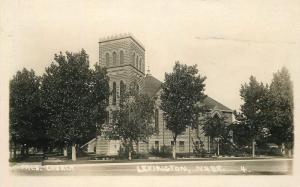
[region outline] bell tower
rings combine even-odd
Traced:
[[[137,83],[137,87],[141,92],[144,88],[145,66],[145,48],[133,35],[129,34],[122,34],[118,35],[106,37],[99,40],[99,62],[101,66],[106,68],[110,80],[109,84],[112,94],[109,100],[109,106],[108,110],[114,110],[119,104],[120,93],[122,92],[122,89],[128,88],[133,83]]]

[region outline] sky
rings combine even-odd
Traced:
[[[296,0],[283,1],[279,0],[242,0],[204,0],[142,1],[138,0],[124,1],[115,0],[57,1],[14,0],[16,1],[3,1],[0,17],[1,47],[6,52],[0,57],[5,64],[1,70],[1,74],[5,72],[9,80],[19,70],[24,67],[35,70],[38,75],[42,75],[45,68],[52,62],[55,53],[68,51],[77,52],[83,48],[89,53],[91,65],[98,61],[98,41],[101,37],[130,32],[146,47],[146,68],[148,65],[152,75],[163,82],[165,72],[171,72],[175,61],[190,65],[197,64],[200,74],[207,77],[205,93],[233,110],[239,109],[242,102],[239,95],[240,85],[248,81],[251,74],[264,83],[270,83],[273,73],[285,66],[290,70],[293,82],[296,78],[298,73],[300,56],[300,2]]]

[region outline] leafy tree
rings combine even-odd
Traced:
[[[14,159],[16,156],[16,146],[21,144],[21,150],[22,156],[24,152],[24,148],[28,149],[27,148],[31,146],[37,147],[41,146],[41,143],[45,143],[44,140],[45,135],[43,123],[42,118],[43,113],[42,112],[40,104],[40,93],[39,89],[40,85],[40,77],[36,76],[33,70],[28,70],[24,68],[22,71],[18,71],[10,82],[10,111],[9,109],[10,126],[9,130],[10,134],[10,143],[14,145]]]
[[[267,87],[257,81],[255,77],[251,76],[249,84],[243,84],[240,90],[240,95],[242,99],[244,102],[241,106],[241,113],[236,113],[236,118],[240,124],[245,126],[244,127],[249,130],[249,136],[252,142],[252,155],[254,158],[255,154],[255,142],[261,135],[262,134],[266,124],[265,123],[266,118],[265,117],[264,107],[263,107],[265,103],[265,99],[267,95]]]
[[[66,56],[61,53],[59,55],[55,54],[54,61],[46,70],[46,72],[43,76],[42,84],[41,88],[43,101],[42,99],[43,106],[47,112],[48,116],[47,122],[49,127],[48,132],[49,136],[52,137],[53,143],[54,144],[61,147],[66,146],[72,146],[72,160],[76,160],[76,148],[78,144],[84,143],[91,138],[96,136],[102,126],[106,117],[106,112],[105,110],[108,103],[109,90],[107,72],[96,63],[94,70],[89,68],[89,63],[88,56],[83,49],[80,53],[74,53],[66,52]]]
[[[228,127],[230,125],[228,122],[228,121],[225,116],[221,116],[215,115],[211,116],[211,114],[208,114],[204,117],[203,122],[203,130],[206,136],[209,136],[211,139],[216,141],[217,145],[217,155],[219,155],[219,145],[220,141],[225,142],[227,141],[228,137],[229,130]]]
[[[250,130],[249,126],[248,126],[244,123],[239,122],[243,119],[237,119],[237,116],[242,114],[238,114],[235,110],[234,112],[235,117],[236,116],[237,121],[232,123],[229,127],[230,131],[231,129],[233,133],[233,143],[239,148],[243,148],[248,145],[251,144]]]
[[[166,121],[166,125],[167,129],[171,130],[173,134],[174,145],[173,148],[173,158],[176,159],[176,142],[177,136],[183,133],[187,127],[197,128],[199,120],[198,122],[199,115],[203,108],[198,104],[201,103],[205,97],[204,92],[203,94],[205,85],[204,82],[206,78],[198,75],[198,70],[196,65],[192,66],[183,65],[178,62],[176,62],[173,68],[173,72],[165,74],[165,81],[162,85],[161,104],[161,108],[164,112],[164,117]]]
[[[270,105],[269,125],[271,136],[271,141],[279,145],[284,145],[289,151],[293,148],[294,136],[294,132],[293,111],[294,107],[293,100],[293,86],[287,68],[283,67],[281,70],[273,74],[273,79],[270,86],[270,95],[269,93],[270,102],[269,107]]]
[[[138,91],[135,87],[131,87],[129,91],[123,91],[122,100],[120,100],[120,106],[118,110],[116,110],[112,113],[113,117],[112,123],[109,126],[109,130],[107,135],[111,138],[119,139],[123,141],[123,143],[128,150],[129,155],[128,156],[129,160],[131,160],[132,147],[132,143],[136,143],[138,153],[138,148],[139,142],[143,141],[144,142],[148,142],[148,138],[153,134],[154,130],[152,123],[154,115],[154,108],[155,100],[146,95],[138,93]]]

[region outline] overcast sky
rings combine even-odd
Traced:
[[[44,68],[50,64],[55,53],[67,51],[78,52],[81,48],[85,49],[90,56],[90,60],[92,64],[98,61],[98,41],[100,37],[130,32],[143,43],[146,49],[146,66],[150,66],[151,74],[163,82],[165,72],[170,72],[176,60],[189,65],[197,64],[201,74],[207,76],[205,93],[232,109],[238,109],[241,103],[239,92],[241,84],[248,81],[250,75],[256,76],[259,81],[270,82],[272,78],[272,74],[284,65],[291,71],[293,79],[297,74],[296,70],[299,69],[300,50],[300,4],[298,0],[283,1],[279,0],[251,0],[247,1],[225,0],[149,1],[119,1],[113,0],[103,1],[99,0],[95,1],[20,1],[7,1],[2,11],[1,30],[6,51],[6,56],[9,61],[9,77],[11,78],[16,71],[24,67],[33,69],[40,75],[44,72]]]

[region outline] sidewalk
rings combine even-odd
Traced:
[[[249,157],[225,157],[205,158],[179,158],[175,160],[167,158],[155,159],[135,159],[128,161],[130,160],[79,160],[75,161],[69,160],[54,159],[46,160],[41,162],[41,165],[82,165],[82,164],[86,165],[111,164],[138,164],[157,163],[155,164],[162,163],[169,163],[174,162],[179,163],[190,162],[188,163],[194,162],[205,161],[203,162],[217,161],[221,161],[219,162],[226,161],[232,161],[237,160],[235,161],[251,160],[255,160],[276,159],[288,159],[285,157],[265,156],[260,156],[255,158]]]

